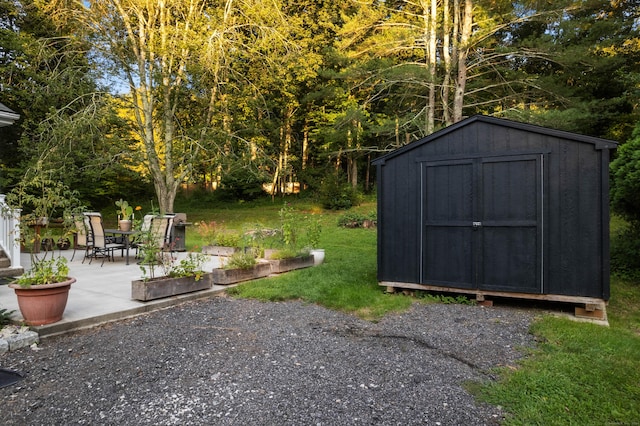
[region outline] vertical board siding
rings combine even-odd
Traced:
[[[616,146],[609,141],[561,132],[485,117],[473,117],[400,149],[377,162],[379,191],[378,210],[379,230],[378,253],[379,281],[418,283],[467,288],[484,288],[510,291],[592,297],[609,299],[608,186],[608,150]],[[470,226],[474,221],[485,222],[480,228]]]

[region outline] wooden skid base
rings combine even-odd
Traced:
[[[480,305],[489,307],[493,305],[493,301],[485,299],[488,296],[557,302],[569,303],[583,306],[576,306],[574,314],[576,318],[580,318],[605,322],[607,321],[606,308],[607,302],[602,299],[588,297],[546,294],[536,294],[513,292],[490,291],[437,286],[400,282],[393,282],[383,281],[378,284],[385,287],[388,293],[393,293],[397,291],[401,291],[406,294],[410,290],[419,290],[441,292],[458,293],[470,295],[474,295]]]

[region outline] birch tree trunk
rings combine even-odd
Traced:
[[[469,50],[469,43],[472,31],[473,13],[473,4],[472,0],[464,0],[464,9],[462,10],[460,39],[456,49],[457,53],[457,69],[456,84],[453,103],[453,123],[461,121],[463,117],[464,97],[467,79],[467,61]]]

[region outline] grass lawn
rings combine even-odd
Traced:
[[[506,425],[566,425],[640,424],[640,283],[627,281],[612,277],[611,299],[608,309],[610,327],[572,321],[568,319],[545,316],[533,326],[531,331],[538,337],[539,344],[516,369],[501,370],[499,382],[469,384],[469,389],[481,400],[503,407],[509,415]],[[342,212],[325,212],[309,201],[293,201],[294,207],[304,215],[316,215],[322,222],[321,248],[326,249],[326,259],[323,265],[241,285],[228,291],[236,297],[256,298],[268,301],[298,299],[354,314],[369,320],[377,320],[387,313],[406,309],[413,303],[425,300],[397,294],[387,295],[376,282],[376,231],[369,229],[343,229],[336,225]],[[264,226],[278,226],[281,200],[212,208],[192,206],[177,207],[176,211],[186,211],[190,222],[209,220],[224,222],[229,229],[244,229],[249,224],[259,223]],[[353,210],[367,214],[375,209],[375,201],[369,201]],[[201,245],[194,232],[190,231],[188,247]]]

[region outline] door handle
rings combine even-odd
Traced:
[[[482,226],[482,222],[474,222],[476,221],[472,222],[472,224],[473,230],[477,230],[478,229]]]

